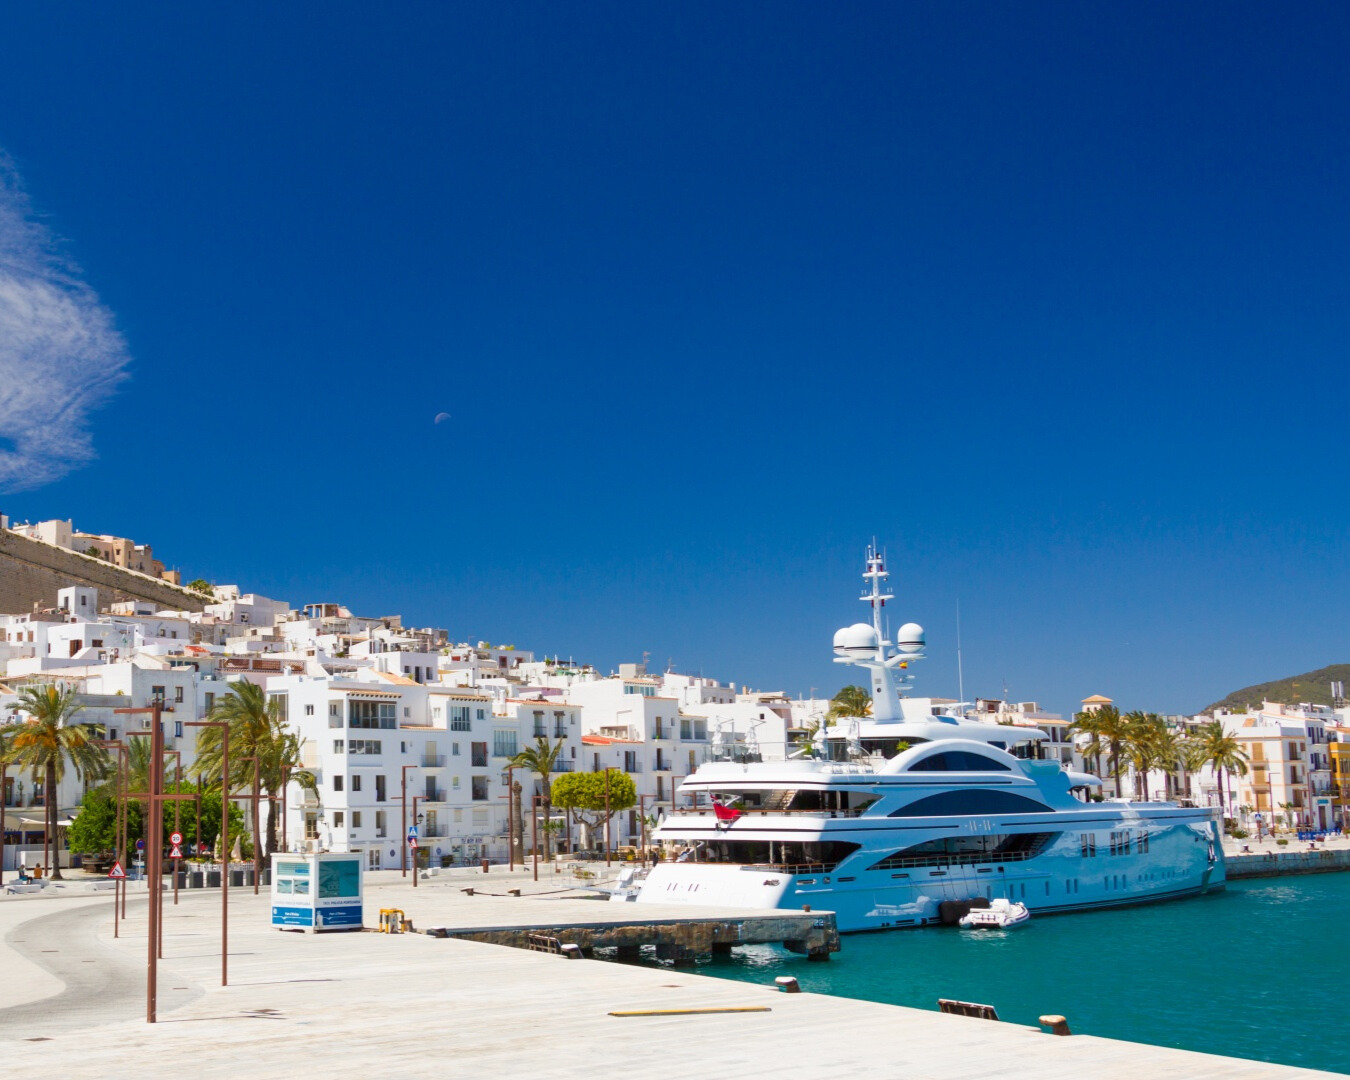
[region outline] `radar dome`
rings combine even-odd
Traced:
[[[868,651],[875,651],[878,646],[877,634],[871,625],[864,623],[857,623],[841,629],[834,636],[833,646],[836,652],[845,655]]]
[[[896,642],[899,651],[906,654],[916,654],[922,651],[925,645],[925,638],[924,629],[918,624],[910,622],[901,626],[897,633]]]

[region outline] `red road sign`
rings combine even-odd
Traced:
[[[175,842],[170,853],[170,858],[175,859],[179,859],[183,858],[183,853],[177,842]]]
[[[169,838],[172,845],[181,845],[183,841],[182,833],[175,831],[171,833]]]
[[[418,849],[418,841],[416,836],[409,836],[407,841],[409,849]]]
[[[124,870],[121,865],[120,861],[115,861],[107,876],[113,879],[125,879],[126,875]]]

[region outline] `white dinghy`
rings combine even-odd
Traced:
[[[1025,904],[1004,899],[996,899],[991,901],[987,908],[974,909],[960,919],[958,925],[964,929],[1009,929],[1023,924],[1030,920],[1030,913]]]

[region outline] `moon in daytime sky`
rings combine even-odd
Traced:
[[[438,425],[443,421],[451,418],[451,414],[444,412],[440,412],[435,417],[434,424]]]

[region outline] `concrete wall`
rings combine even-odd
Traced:
[[[1276,876],[1284,874],[1303,874],[1342,871],[1350,870],[1350,848],[1329,850],[1275,852],[1246,855],[1227,855],[1225,860],[1227,877],[1231,879]]]
[[[98,588],[100,607],[122,600],[144,600],[165,609],[200,611],[210,599],[189,590],[137,572],[119,568],[102,560],[60,548],[0,529],[0,612],[14,614],[32,612],[35,603],[44,608],[56,608],[58,589],[77,584]]]

